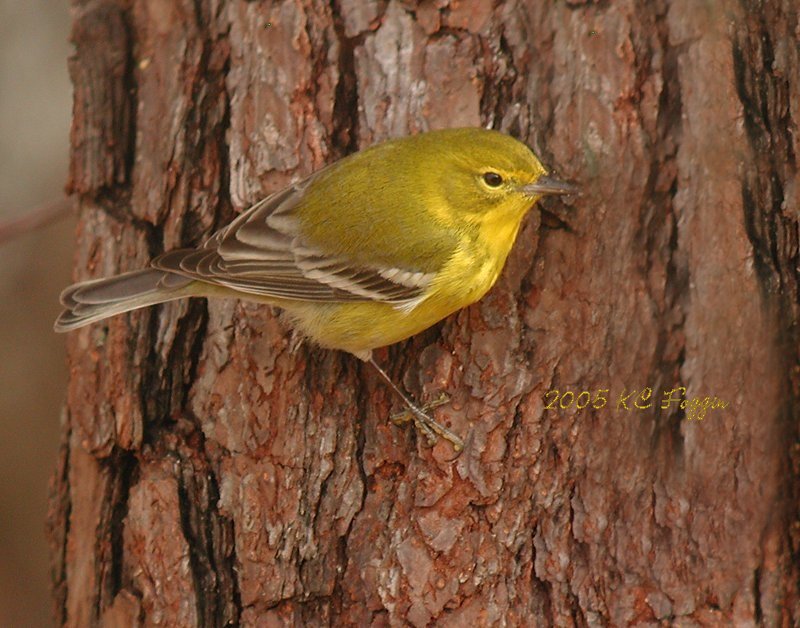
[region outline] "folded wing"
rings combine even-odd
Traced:
[[[400,308],[411,309],[424,298],[425,291],[436,275],[411,268],[358,267],[342,257],[327,254],[304,239],[296,209],[313,177],[267,197],[242,214],[227,227],[217,233],[200,248],[176,250],[164,254],[152,261],[155,268],[259,296],[322,302],[377,301],[393,304]]]

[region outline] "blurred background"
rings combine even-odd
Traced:
[[[0,626],[50,626],[49,565],[44,532],[48,479],[54,468],[58,446],[59,415],[65,391],[64,337],[52,333],[52,322],[58,311],[57,294],[71,276],[74,218],[70,212],[45,226],[32,229],[0,243],[0,418]],[[69,22],[68,0],[0,0],[0,209],[0,234],[4,224],[62,197],[67,170],[71,93],[67,69]]]

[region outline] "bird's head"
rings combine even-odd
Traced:
[[[514,221],[519,221],[531,206],[543,196],[573,194],[577,192],[577,187],[549,176],[537,156],[526,145],[510,136],[495,131],[478,128],[463,128],[438,131],[426,134],[428,141],[436,142],[438,149],[437,163],[431,165],[439,174],[436,186],[445,197],[447,205],[463,214],[471,214],[475,220],[482,221],[487,216]]]

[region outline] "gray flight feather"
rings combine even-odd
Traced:
[[[251,207],[197,249],[177,249],[154,258],[151,268],[107,278],[78,283],[66,289],[60,297],[65,309],[54,325],[57,331],[68,331],[120,313],[188,296],[203,294],[202,284],[210,284],[261,297],[332,303],[341,302],[374,301],[389,303],[404,311],[410,311],[425,298],[425,291],[436,275],[411,268],[362,267],[339,256],[330,256],[304,239],[296,210],[302,201],[305,190],[317,175],[313,175],[304,181],[273,194]]]

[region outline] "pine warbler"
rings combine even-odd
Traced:
[[[437,435],[448,439],[458,451],[463,445],[460,438],[436,422],[406,396],[372,358],[372,350],[408,338],[463,307],[476,302],[492,287],[503,267],[526,211],[543,195],[574,193],[574,187],[549,177],[541,163],[526,145],[502,133],[478,128],[461,128],[429,132],[386,142],[351,155],[256,203],[198,248],[173,250],[156,257],[146,269],[74,284],[60,295],[65,309],[55,323],[55,331],[68,331],[124,312],[185,297],[234,297],[280,306],[303,335],[322,347],[342,350],[370,363],[406,404],[410,418],[432,443]]]

